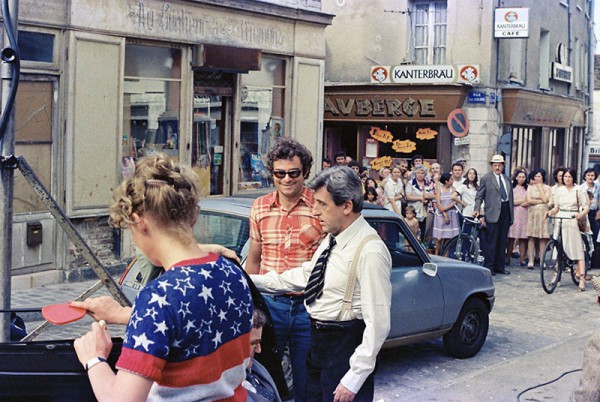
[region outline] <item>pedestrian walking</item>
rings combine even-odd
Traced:
[[[508,246],[506,250],[506,258],[509,262],[516,243],[518,245],[519,253],[519,265],[524,267],[527,264],[526,259],[527,246],[528,238],[526,232],[528,207],[527,200],[527,176],[526,171],[522,170],[514,172],[512,183],[513,198],[514,202],[513,223],[509,229],[508,238]]]
[[[252,206],[250,214],[250,247],[245,267],[247,273],[263,275],[272,272],[281,273],[300,266],[312,257],[323,236],[319,219],[312,214],[314,203],[314,191],[305,187],[304,181],[309,176],[313,161],[310,153],[302,144],[290,139],[283,139],[269,152],[267,167],[272,173],[276,191],[256,199]],[[306,397],[304,393],[307,378],[306,361],[310,347],[310,326],[309,317],[303,302],[305,296],[300,292],[290,292],[282,295],[263,295],[274,324],[278,354],[281,359],[286,346],[289,347],[296,401],[304,401]],[[350,169],[360,183],[358,175]]]
[[[545,247],[549,240],[549,229],[548,220],[545,219],[550,199],[551,190],[549,186],[544,183],[543,174],[539,169],[530,173],[530,177],[533,176],[533,184],[530,184],[527,189],[527,201],[528,205],[526,234],[528,238],[528,268],[533,268],[536,260],[536,250],[535,245],[538,244],[537,253],[538,258],[542,257]]]
[[[473,216],[477,217],[480,215],[482,203],[484,203],[484,210],[486,226],[485,248],[483,248],[484,258],[484,265],[491,271],[493,276],[497,273],[509,275],[511,273],[505,269],[505,264],[504,251],[507,245],[509,228],[513,221],[513,212],[514,204],[512,191],[508,191],[509,178],[503,172],[505,164],[504,159],[502,155],[494,155],[490,161],[491,165],[492,171],[483,176],[479,187],[477,191]]]
[[[453,200],[452,196],[454,192],[453,181],[453,176],[449,173],[443,173],[440,178],[440,185],[436,194],[437,204],[433,228],[433,237],[436,241],[436,254],[439,255],[446,241],[458,235],[460,231],[457,208],[455,208],[458,202]]]
[[[576,173],[574,169],[568,167],[563,176],[564,185],[557,190],[554,200],[555,204],[553,208],[545,213],[545,218],[548,216],[557,216],[563,218],[572,218],[563,220],[562,227],[562,242],[563,248],[568,258],[574,261],[577,267],[576,277],[579,278],[579,282],[578,291],[585,291],[586,278],[585,277],[585,264],[584,247],[577,220],[587,215],[589,208],[588,198],[585,193],[580,187],[575,185],[575,181]],[[555,225],[554,232],[554,237],[558,236],[559,225]]]
[[[600,225],[599,221],[600,217],[599,203],[600,197],[600,184],[596,183],[597,175],[593,168],[589,168],[584,171],[584,182],[580,185],[580,189],[584,190],[590,195],[590,199],[588,217],[590,229],[592,233],[592,238],[594,242],[594,251],[591,260],[591,267],[596,268],[600,268],[600,244],[597,242],[598,234],[600,230]]]
[[[391,257],[384,242],[361,215],[363,203],[358,177],[349,169],[344,167],[334,167],[317,175],[309,186],[315,190],[314,213],[323,224],[323,229],[328,235],[309,262],[301,267],[278,274],[274,272],[252,277],[258,288],[267,291],[279,293],[304,290],[307,309],[311,317],[312,329],[311,349],[307,363],[309,376],[307,387],[307,399],[311,401],[372,401],[374,390],[374,370],[377,355],[390,330],[391,286]],[[355,284],[351,279],[351,272],[356,269]],[[346,291],[349,295],[349,303],[343,302]]]

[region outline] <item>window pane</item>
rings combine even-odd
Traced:
[[[285,60],[267,57],[263,57],[260,71],[251,72],[246,75],[242,76],[241,102],[242,106],[241,117],[241,142],[239,182],[238,190],[245,190],[272,186],[271,176],[265,168],[266,156],[279,137],[284,136],[285,86]]]
[[[130,77],[165,78],[172,78],[177,79],[181,77],[181,52],[179,49],[128,44],[126,45],[125,60],[125,76]]]
[[[20,81],[16,99],[15,122],[16,131],[15,136],[15,154],[24,156],[46,188],[51,192],[52,153],[53,82],[40,82]],[[47,210],[30,186],[20,174],[16,174],[14,181],[14,213],[43,211]]]
[[[28,61],[45,62],[52,63],[53,61],[55,35],[52,34],[18,30],[18,43],[21,59],[21,60]]]
[[[173,157],[178,158],[179,139],[180,82],[167,82],[155,80],[138,80],[126,79],[124,83],[124,115],[123,156],[141,157],[163,151]]]

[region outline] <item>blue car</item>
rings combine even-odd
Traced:
[[[366,205],[362,215],[377,231],[389,248],[393,264],[391,280],[393,289],[391,330],[384,347],[392,347],[442,337],[448,354],[458,358],[467,358],[476,355],[486,340],[489,324],[489,315],[494,303],[495,291],[490,271],[479,266],[438,256],[428,255],[400,216],[383,208]],[[201,201],[201,208],[195,235],[200,243],[216,243],[234,250],[242,259],[246,256],[249,245],[249,215],[253,199],[229,197],[225,198],[208,198]],[[121,279],[120,284],[125,294],[132,300],[143,285],[147,275],[140,273],[144,270],[134,261]]]

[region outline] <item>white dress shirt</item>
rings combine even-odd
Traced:
[[[377,355],[390,330],[391,299],[392,293],[390,277],[391,273],[391,256],[383,241],[375,240],[367,243],[364,247],[358,261],[355,287],[352,300],[352,309],[357,318],[364,320],[366,326],[361,343],[350,358],[350,369],[342,378],[341,383],[352,392],[357,393],[367,378],[374,369]],[[366,236],[377,233],[361,215],[358,219],[336,237],[336,246],[333,248],[326,267],[323,295],[312,304],[305,307],[313,319],[324,321],[335,321],[342,308],[342,301],[346,288],[350,266],[358,245]],[[286,271],[281,274],[270,272],[264,275],[251,275],[252,280],[262,292],[279,294],[292,291],[303,291],[314,266],[322,252],[328,246],[329,242],[326,238],[316,251],[310,262],[305,262],[303,266]],[[351,317],[342,317],[343,321]]]

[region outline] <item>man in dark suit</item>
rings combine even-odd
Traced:
[[[484,265],[495,275],[496,273],[509,275],[511,273],[505,269],[505,261],[504,257],[507,244],[509,227],[513,224],[513,206],[514,208],[512,188],[510,179],[503,173],[504,167],[504,159],[502,155],[494,155],[491,160],[492,171],[482,177],[476,196],[473,217],[479,217],[482,202],[485,202],[484,208],[486,227],[486,234],[483,252],[485,260]]]

